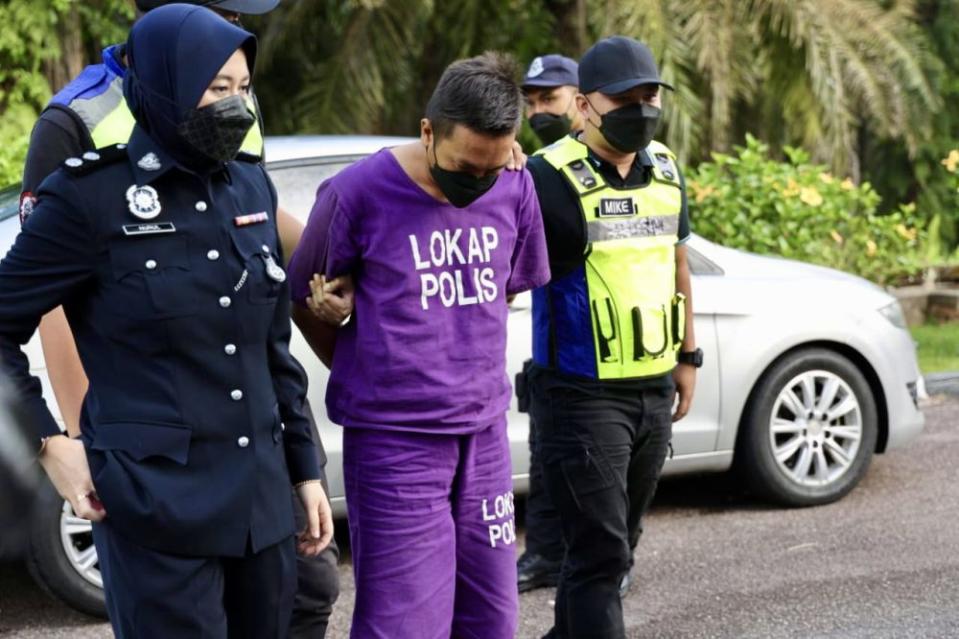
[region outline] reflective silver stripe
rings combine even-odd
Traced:
[[[75,99],[68,106],[79,115],[91,133],[113,110],[117,108],[124,99],[122,91],[122,78],[117,77],[113,80],[107,90],[101,94],[89,99]]]
[[[614,220],[606,219],[588,222],[588,242],[595,242],[667,235],[677,235],[679,226],[679,216],[675,215],[640,217],[626,219]]]

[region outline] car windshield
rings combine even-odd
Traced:
[[[19,206],[20,184],[14,184],[0,189],[0,221],[4,220],[18,213]]]

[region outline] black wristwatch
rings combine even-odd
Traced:
[[[677,359],[679,363],[684,364],[691,365],[697,368],[702,367],[704,355],[701,348],[696,348],[695,350],[687,352],[680,352]]]

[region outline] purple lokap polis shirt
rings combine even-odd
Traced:
[[[356,283],[355,310],[351,322],[339,330],[327,394],[329,419],[344,426],[454,434],[479,431],[498,420],[508,409],[511,393],[505,365],[507,316],[506,296],[544,285],[550,277],[540,209],[529,173],[504,171],[491,190],[462,210],[432,198],[407,175],[391,152],[385,149],[349,167],[321,185],[307,227],[289,265],[292,297],[301,306],[310,294],[309,281],[315,272],[330,278],[349,273]]]

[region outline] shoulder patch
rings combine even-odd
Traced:
[[[63,166],[69,174],[78,176],[85,175],[95,171],[99,168],[119,161],[123,159],[127,158],[126,144],[117,144],[91,151],[87,151],[80,157],[73,157],[69,158],[63,162]]]

